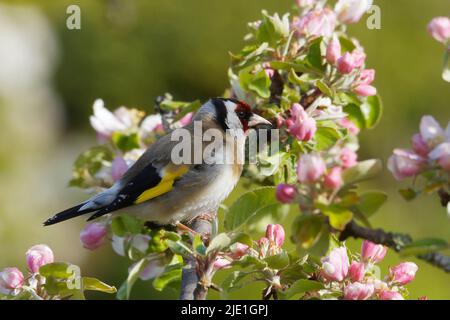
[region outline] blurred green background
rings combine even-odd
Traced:
[[[79,232],[83,224],[82,219],[47,228],[41,227],[41,222],[50,215],[84,198],[85,194],[81,190],[67,188],[73,161],[80,152],[95,143],[95,133],[90,129],[88,119],[93,101],[100,96],[109,108],[125,105],[150,111],[156,96],[170,91],[177,100],[205,99],[222,94],[227,85],[228,51],[238,51],[244,44],[243,37],[246,32],[246,23],[259,19],[261,9],[282,13],[291,8],[294,1],[254,0],[113,0],[93,1],[40,0],[36,1],[0,1],[0,150],[0,267],[15,265],[24,268],[24,255],[27,248],[36,243],[46,243],[54,249],[57,259],[79,264],[86,275],[95,276],[118,287],[127,275],[128,261],[114,254],[108,245],[94,253],[81,248]],[[364,20],[350,28],[350,34],[358,37],[368,53],[368,65],[378,70],[376,84],[384,100],[384,118],[376,129],[362,133],[361,159],[377,157],[386,161],[394,147],[408,145],[410,136],[417,131],[421,114],[433,114],[444,126],[450,118],[450,85],[441,80],[443,47],[427,34],[426,25],[433,17],[450,14],[450,1],[443,0],[374,0],[381,7],[382,25],[381,30],[367,30]],[[409,233],[415,237],[437,236],[449,240],[450,220],[434,196],[423,197],[411,203],[404,202],[395,191],[399,186],[386,169],[383,175],[366,187],[382,189],[389,193],[390,200],[372,220],[374,226],[381,226],[386,229]],[[431,299],[450,299],[450,275],[414,259],[420,268],[416,280],[409,286],[412,300],[426,294]],[[137,299],[177,298],[177,292],[153,292],[150,282],[139,282],[131,296]],[[66,25],[66,9],[72,3],[81,7],[81,30],[67,30]],[[230,297],[239,299],[260,298],[262,287],[253,284]],[[382,266],[384,270],[401,260],[391,251]],[[242,187],[234,191],[228,202],[232,201],[243,191]],[[349,241],[352,248],[360,247],[360,241]],[[106,295],[90,296],[101,299],[114,297]],[[219,294],[211,293],[210,298],[218,298]]]

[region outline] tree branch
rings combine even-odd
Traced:
[[[200,283],[201,275],[200,269],[196,260],[194,256],[186,259],[185,266],[182,271],[182,275],[180,293],[179,300],[205,300],[208,292],[208,288],[206,288]],[[212,229],[212,225],[210,221],[200,216],[193,220],[190,226],[193,230],[205,236],[211,234]]]
[[[365,239],[375,243],[382,244],[391,248],[398,252],[404,247],[412,242],[412,238],[408,235],[404,234],[387,232],[381,229],[372,229],[359,226],[355,221],[351,221],[342,232],[339,238],[340,241],[344,241],[350,237]],[[419,255],[416,257],[442,269],[446,272],[450,272],[450,257],[434,252],[436,253],[430,253]]]

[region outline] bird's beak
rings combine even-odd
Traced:
[[[271,122],[270,122],[264,118],[256,114],[253,114],[250,118],[248,124],[249,128],[254,128],[260,126],[268,126],[272,127],[272,126]]]

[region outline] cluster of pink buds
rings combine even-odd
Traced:
[[[26,253],[26,263],[30,274],[27,278],[17,267],[12,267],[4,268],[0,273],[0,294],[14,296],[20,293],[22,289],[26,287],[32,290],[36,283],[35,277],[41,266],[54,262],[54,256],[52,250],[46,245],[41,244],[31,247]]]
[[[393,154],[388,161],[388,168],[397,180],[402,180],[409,177],[413,177],[418,175],[426,170],[439,170],[450,171],[450,124],[445,131],[432,116],[424,116],[421,121],[420,126],[420,132],[414,135],[411,142],[412,149],[395,149]]]
[[[227,253],[222,255],[219,255],[216,259],[213,266],[216,271],[221,269],[225,269],[231,267],[232,262],[240,259],[249,252],[249,246],[238,242],[238,243],[233,244],[230,248],[230,252]]]
[[[281,225],[277,224],[269,224],[266,229],[266,233],[265,236],[260,238],[257,242],[257,250],[260,258],[264,258],[275,255],[280,253],[282,249],[282,245],[284,244],[285,237],[285,233],[284,229]]]
[[[379,268],[375,265],[382,261],[387,253],[387,249],[385,246],[376,244],[366,240],[362,243],[361,256],[353,256],[351,263],[348,255],[348,251],[346,247],[339,247],[332,250],[329,255],[323,258],[319,279],[325,283],[327,289],[319,293],[324,296],[333,293],[340,293],[341,298],[347,300],[365,300],[369,299],[390,300],[403,300],[406,293],[404,286],[413,280],[418,269],[417,265],[411,262],[403,262],[394,267],[390,268],[388,276],[381,280],[376,276],[379,272]]]

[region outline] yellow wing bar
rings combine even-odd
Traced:
[[[166,193],[172,190],[174,182],[186,173],[189,169],[189,165],[177,165],[169,164],[161,170],[162,178],[158,185],[147,190],[140,194],[138,198],[133,203],[138,204],[154,198]]]

